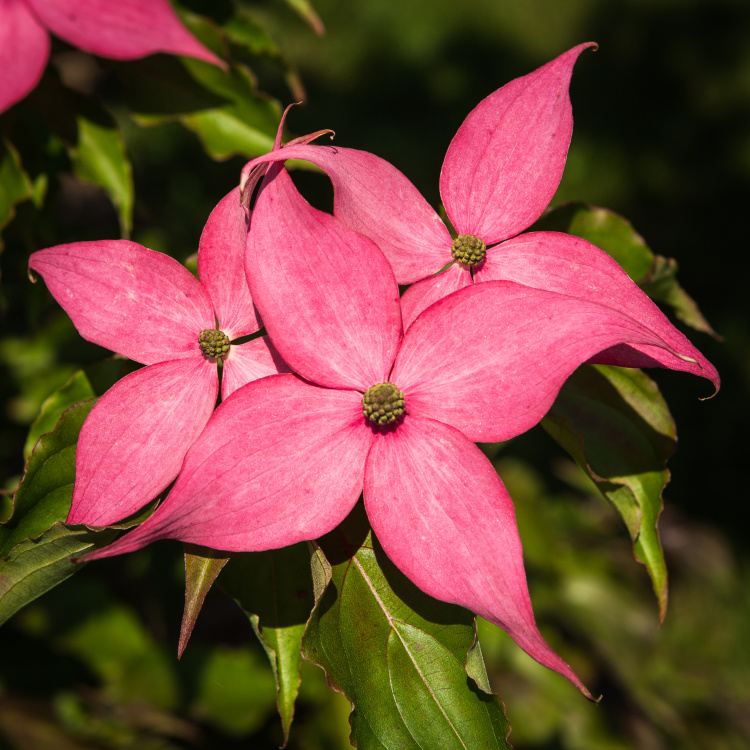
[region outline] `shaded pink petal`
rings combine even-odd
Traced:
[[[287,372],[289,369],[271,343],[267,336],[262,336],[240,345],[232,346],[228,355],[223,364],[222,387],[222,399],[226,400],[234,391],[250,382],[266,376]]]
[[[628,315],[655,333],[681,356],[679,357],[661,347],[643,346],[621,346],[594,356],[594,362],[633,367],[653,367],[658,366],[681,370],[705,377],[718,385],[718,374],[713,366],[668,319],[661,311],[608,254],[583,239],[566,234],[553,232],[534,232],[521,235],[489,250],[485,261],[475,274],[476,281],[495,280],[506,280],[595,302],[614,308]]]
[[[25,0],[30,4],[40,21],[53,33],[73,45],[93,54],[114,59],[134,59],[161,52],[189,56],[224,67],[224,63],[195,39],[183,25],[167,0]]]
[[[215,321],[210,299],[198,280],[175,259],[126,240],[111,240],[73,243],[56,246],[35,252],[30,256],[28,268],[42,276],[50,292],[67,313],[84,339],[145,364],[200,354],[198,339],[201,330],[214,327]]]
[[[389,260],[399,283],[406,284],[423,278],[437,271],[451,260],[451,236],[443,222],[406,176],[387,161],[366,151],[328,146],[295,146],[290,144],[281,150],[257,158],[244,167],[243,174],[249,175],[261,164],[292,159],[301,159],[317,165],[327,173],[332,182],[334,190],[334,214],[350,228],[373,240]]]
[[[489,281],[475,284],[439,301],[426,310],[408,330],[398,354],[391,379],[405,393],[407,413],[434,418],[459,429],[473,441],[491,442],[509,439],[526,431],[539,422],[552,404],[562,385],[578,366],[605,349],[623,343],[671,349],[654,332],[617,310],[576,298],[526,287],[510,282]],[[683,369],[690,370],[691,363],[682,361]]]
[[[222,403],[187,456],[178,480],[167,499],[145,523],[113,544],[86,559],[131,552],[161,538],[171,538],[216,549],[234,551],[254,551],[277,548],[318,537],[334,528],[350,511],[362,491],[365,460],[374,435],[364,424],[358,392],[323,389],[305,383],[292,375],[278,375],[252,382]]]
[[[528,592],[522,554],[512,501],[490,462],[478,448],[456,429],[432,420],[409,416],[394,431],[377,436],[367,459],[364,492],[365,504],[372,527],[387,554],[397,567],[428,595],[469,609],[506,630],[516,642],[536,660],[570,679],[588,698],[592,697],[572,670],[545,642],[536,625]]]
[[[290,368],[309,380],[324,386],[364,389],[387,378],[402,333],[398,288],[387,260],[370,240],[348,229],[334,217],[313,208],[302,198],[284,168],[275,167],[266,179],[252,214],[246,261],[246,271],[253,297],[273,343]]]
[[[236,187],[222,199],[211,212],[201,235],[198,253],[198,276],[206,288],[212,300],[219,327],[232,339],[247,335],[258,330],[261,326],[256,313],[244,273],[244,259],[247,237],[247,217],[240,203],[240,190]]]
[[[404,330],[408,329],[420,313],[435,302],[451,293],[472,284],[471,273],[455,262],[447,270],[424,279],[414,284],[405,291],[401,298],[401,304]]]
[[[42,75],[49,55],[50,40],[46,30],[39,23],[22,0],[0,0],[0,113],[23,98],[36,86]]]
[[[67,522],[95,526],[109,525],[132,515],[162,491],[177,476],[185,454],[205,426],[215,406],[218,389],[217,365],[198,357],[159,363],[135,371],[116,383],[97,403],[82,427],[76,451],[76,479],[71,510]]]
[[[568,90],[573,68],[581,52],[595,44],[586,42],[573,48],[528,75],[515,79],[488,96],[471,111],[457,131],[446,154],[440,177],[440,193],[450,220],[459,234],[472,234],[491,244],[512,236],[531,225],[548,205],[558,187],[564,168],[572,132],[573,119]]]

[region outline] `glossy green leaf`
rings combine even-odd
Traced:
[[[123,138],[118,128],[113,124],[95,121],[80,115],[77,119],[78,133],[77,145],[71,150],[71,158],[76,175],[101,187],[106,191],[118,211],[123,236],[129,236],[132,226],[134,190],[131,166],[126,153]]]
[[[360,750],[417,750],[421,748],[461,749],[474,748],[507,748],[508,725],[500,705],[491,693],[476,642],[473,615],[460,608],[438,602],[420,592],[391,564],[366,529],[358,521],[333,534],[321,545],[330,563],[330,581],[317,602],[304,639],[304,655],[324,669],[330,682],[347,696],[354,707],[350,719],[352,740]],[[319,562],[318,589],[324,581],[324,566]]]
[[[220,578],[220,586],[231,595],[246,614],[270,661],[276,682],[277,706],[281,720],[285,745],[288,738],[300,684],[300,665],[302,636],[313,605],[313,588],[311,578],[310,550],[305,543],[278,550],[260,553],[232,555]]]
[[[675,447],[676,428],[668,408],[655,383],[641,371],[603,366],[587,366],[578,370],[565,385],[543,423],[546,430],[575,460],[594,482],[602,495],[612,503],[623,518],[632,539],[636,559],[646,566],[656,594],[662,620],[666,612],[668,593],[667,571],[658,531],[658,521],[663,507],[662,493],[670,478],[666,464]]]
[[[563,231],[586,239],[612,256],[623,268],[653,299],[670,307],[677,318],[690,327],[711,335],[716,335],[695,302],[679,284],[676,278],[677,264],[675,260],[654,254],[645,241],[628,220],[616,213],[607,209],[582,203],[570,203],[553,210],[544,215],[536,225],[534,229]]]
[[[12,145],[4,140],[0,140],[0,231],[15,217],[15,208],[19,203],[32,197],[32,184],[23,169],[19,155]]]

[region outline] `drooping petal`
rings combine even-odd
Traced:
[[[645,345],[669,350],[684,371],[692,371],[694,362],[685,360],[653,331],[615,309],[584,300],[506,282],[488,281],[460,290],[432,305],[408,329],[397,357],[391,379],[405,394],[407,413],[433,418],[459,429],[474,442],[507,441],[536,425],[548,410],[566,379],[576,368],[600,352],[618,344]]]
[[[446,154],[440,177],[440,193],[449,218],[459,234],[471,234],[479,237],[489,245],[510,237],[530,226],[546,208],[556,191],[563,173],[572,132],[573,119],[568,90],[573,68],[580,54],[594,43],[585,43],[574,47],[530,74],[513,80],[484,99],[471,111],[457,131]]]
[[[365,461],[374,434],[363,422],[360,393],[325,389],[304,383],[293,375],[279,375],[252,382],[221,404],[197,442],[188,453],[178,479],[168,498],[145,523],[113,544],[91,555],[89,559],[134,551],[158,539],[169,538],[227,551],[257,551],[281,547],[320,536],[334,528],[352,509],[362,491]]]
[[[387,260],[370,240],[348,229],[332,216],[312,208],[299,193],[284,168],[274,167],[267,177],[252,214],[246,259],[246,272],[252,295],[274,345],[293,371],[320,385],[364,390],[386,379],[402,334],[397,284]]]
[[[222,399],[226,400],[233,392],[248,383],[266,376],[282,373],[289,372],[289,369],[271,343],[267,336],[262,336],[240,345],[232,345],[223,365],[222,386]]]
[[[430,596],[465,607],[503,628],[534,659],[570,679],[587,697],[591,696],[573,671],[545,642],[536,625],[526,582],[521,543],[518,533],[512,501],[490,462],[479,449],[457,430],[442,423],[409,415],[393,432],[377,435],[367,459],[364,492],[365,505],[373,530],[388,556],[401,571]]]
[[[30,11],[23,0],[0,0],[0,112],[4,111],[23,98],[37,85],[45,68],[49,54],[50,43],[49,36]]]
[[[408,329],[418,316],[422,312],[435,302],[453,292],[472,284],[472,278],[470,272],[454,262],[447,270],[419,281],[408,288],[401,297],[401,304],[404,329]]]
[[[591,301],[614,308],[628,315],[655,333],[682,356],[677,357],[669,351],[659,347],[631,345],[620,346],[594,356],[594,362],[633,367],[653,367],[658,366],[683,370],[718,382],[718,375],[714,367],[669,320],[609,255],[585,240],[568,234],[553,232],[533,232],[523,234],[489,250],[484,263],[475,274],[476,281],[495,280],[506,280]]]
[[[134,59],[161,52],[192,57],[224,67],[224,63],[195,39],[184,26],[167,0],[49,0],[26,0],[42,23],[56,35],[82,50],[104,57],[115,59]]]
[[[37,251],[30,256],[29,268],[42,276],[50,292],[67,313],[80,333],[85,339],[139,362],[148,364],[200,354],[198,339],[201,330],[214,327],[215,321],[210,299],[200,283],[188,270],[171,257],[126,240],[111,240],[64,244]]]
[[[76,480],[68,523],[95,526],[110,525],[135,513],[169,485],[177,475],[186,452],[205,426],[215,406],[218,389],[216,365],[200,357],[158,363],[135,371],[116,383],[97,403],[82,427],[76,453]]]
[[[247,164],[243,171],[246,176],[253,173],[259,165],[291,159],[301,159],[317,165],[328,174],[334,189],[334,214],[350,228],[373,240],[389,260],[399,283],[405,284],[414,282],[436,272],[451,260],[451,238],[447,228],[436,213],[406,176],[387,161],[366,151],[328,146],[295,146],[290,144],[282,149],[257,158]]]
[[[236,187],[222,199],[211,212],[201,235],[198,253],[198,273],[212,300],[219,326],[231,339],[247,335],[256,331],[261,327],[246,280],[244,270],[244,260],[247,238],[247,217],[240,203],[240,190]]]

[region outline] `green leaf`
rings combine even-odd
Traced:
[[[24,448],[24,459],[28,460],[35,445],[42,435],[52,430],[64,411],[77,402],[92,398],[96,395],[87,376],[84,371],[78,371],[59,389],[51,394],[43,403],[39,414],[32,424],[29,431]]]
[[[277,706],[281,720],[284,739],[286,745],[294,713],[295,702],[299,691],[301,647],[303,633],[313,605],[313,590],[311,578],[310,550],[306,544],[300,544],[270,552],[232,555],[220,578],[221,587],[233,597],[246,614],[270,661],[276,682]]]
[[[661,620],[666,613],[668,594],[667,572],[658,531],[658,520],[663,507],[662,494],[671,476],[666,465],[675,448],[676,428],[668,408],[655,383],[641,371],[603,366],[585,366],[577,371],[564,386],[555,403],[542,424],[549,434],[570,454],[594,482],[602,495],[612,503],[623,518],[632,539],[636,559],[647,567],[657,597]]]
[[[506,748],[509,729],[505,716],[494,696],[484,691],[489,687],[480,652],[475,646],[474,616],[462,609],[433,600],[414,587],[390,562],[365,528],[358,522],[334,533],[321,544],[331,565],[330,582],[318,600],[304,637],[304,656],[324,669],[330,682],[347,696],[354,708],[350,718],[353,742],[361,750],[417,750],[421,748],[461,749],[474,748]],[[325,581],[324,566],[319,566],[318,587]]]
[[[32,184],[22,167],[19,155],[13,146],[5,140],[0,140],[0,231],[14,218],[16,205],[32,197]]]
[[[77,119],[78,135],[77,145],[71,150],[71,158],[76,175],[103,188],[108,194],[118,211],[123,236],[129,236],[132,226],[134,191],[131,166],[126,153],[123,138],[116,125],[104,122],[97,122],[80,114]]]
[[[191,545],[186,545],[184,554],[185,576],[185,600],[178,646],[178,658],[181,658],[187,645],[207,595],[219,574],[229,560],[228,556],[224,555],[212,550]]]
[[[641,236],[625,218],[610,210],[582,203],[570,203],[548,212],[535,224],[535,229],[562,231],[585,239],[605,251],[618,262],[634,281],[638,283],[649,296],[671,308],[679,320],[696,330],[716,336],[715,332],[700,311],[696,303],[679,284],[676,278],[677,264],[675,260],[654,254]]]

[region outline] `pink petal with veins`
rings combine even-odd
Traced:
[[[490,245],[512,236],[530,226],[546,208],[556,191],[563,173],[572,132],[573,121],[568,89],[574,65],[582,52],[596,44],[584,43],[571,49],[528,75],[515,79],[488,96],[471,111],[457,131],[446,154],[440,177],[440,193],[447,213],[458,234],[474,234]]]
[[[490,462],[479,449],[457,430],[439,422],[409,415],[394,431],[376,436],[367,459],[364,490],[365,504],[373,530],[388,556],[401,571],[429,596],[467,608],[506,630],[519,645],[541,664],[564,675],[587,696],[591,696],[573,671],[545,642],[536,625],[527,586],[521,546],[512,501]]]
[[[201,235],[198,253],[198,276],[211,297],[220,329],[232,339],[253,333],[261,327],[245,277],[244,260],[247,238],[247,217],[240,203],[240,190],[236,187],[222,199],[211,212]]]
[[[224,63],[201,44],[187,30],[167,0],[26,0],[42,24],[56,35],[82,50],[104,57],[123,60],[139,58],[156,53],[167,53],[192,57],[223,67]]]
[[[139,510],[169,485],[177,475],[187,450],[204,428],[215,406],[218,388],[216,365],[198,355],[194,358],[164,362],[139,369],[120,380],[101,397],[88,417],[81,431],[76,452],[76,477],[71,510],[66,523],[106,526],[126,518]]]
[[[623,345],[596,355],[593,362],[632,367],[663,367],[687,372],[710,379],[718,389],[719,377],[715,368],[668,319],[661,311],[609,255],[585,240],[568,234],[553,232],[534,232],[521,235],[489,250],[484,263],[475,273],[475,281],[506,280],[595,302],[615,309],[626,314],[653,332],[670,346],[677,355],[661,347],[630,345]]]
[[[471,272],[455,263],[444,271],[424,279],[410,286],[401,297],[401,304],[404,329],[408,329],[417,317],[426,309],[435,302],[456,291],[472,284]]]
[[[226,400],[233,392],[250,382],[271,375],[289,372],[289,369],[271,343],[267,336],[262,336],[242,344],[232,346],[223,364],[222,385],[222,399]]]
[[[246,260],[246,273],[253,297],[273,343],[290,368],[305,378],[324,386],[363,389],[386,379],[401,337],[401,317],[397,284],[387,260],[370,240],[348,229],[334,217],[313,208],[304,200],[283,168],[275,167],[269,172],[252,213]]]
[[[50,44],[49,36],[44,28],[36,19],[23,0],[0,0],[0,78],[0,112],[4,111],[23,98],[37,85],[45,68],[49,54]]]
[[[677,356],[676,352],[654,332],[617,310],[573,297],[526,287],[510,282],[490,281],[473,285],[444,298],[427,309],[407,331],[397,357],[391,379],[405,394],[407,413],[433,418],[460,429],[471,441],[492,442],[510,439],[535,426],[548,411],[563,384],[576,368],[602,351],[618,344],[645,345],[664,349]]]
[[[334,528],[351,510],[362,491],[365,461],[374,434],[363,422],[360,393],[310,386],[292,375],[278,375],[251,382],[220,405],[199,439],[188,453],[177,482],[166,500],[146,522],[108,547],[87,556],[91,559],[130,552],[161,538],[171,538],[216,549],[234,551],[255,551],[276,548],[319,537]]]
[[[83,338],[141,363],[148,364],[200,354],[198,339],[201,330],[215,327],[214,313],[208,295],[198,280],[175,259],[126,240],[111,240],[73,243],[56,246],[35,252],[29,258],[29,268],[43,278],[50,292],[67,313]]]

